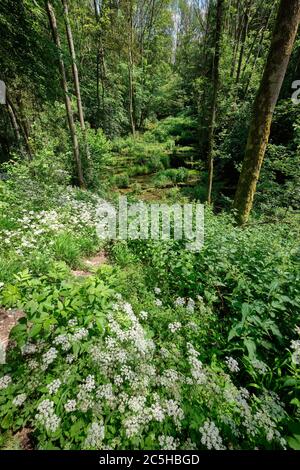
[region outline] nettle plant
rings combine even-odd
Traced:
[[[240,368],[236,360],[230,357],[223,363],[218,363],[214,356],[206,366],[202,361],[203,351],[197,346],[197,337],[204,318],[206,322],[212,314],[201,297],[194,299],[178,298],[166,305],[159,287],[144,300],[147,310],[137,300],[133,306],[101,279],[101,273],[84,280],[67,279],[65,265],[59,264],[46,275],[36,279],[27,271],[17,276],[15,282],[1,287],[0,303],[9,307],[22,307],[26,315],[13,330],[11,336],[12,345],[0,373],[0,418],[2,433],[9,429],[13,432],[25,427],[32,429],[36,447],[43,449],[173,449],[285,448],[286,443],[282,436],[282,425],[287,415],[275,394],[264,391],[258,396],[233,384]]]

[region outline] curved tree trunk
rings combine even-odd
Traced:
[[[72,31],[69,18],[68,0],[62,0],[62,3],[64,11],[64,18],[67,36],[70,54],[72,59],[72,69],[74,84],[75,91],[77,102],[77,106],[79,117],[80,124],[84,140],[87,162],[90,158],[90,154],[88,145],[87,141],[86,128],[84,119],[84,115],[81,95],[79,78],[74,44]]]
[[[269,138],[272,118],[286,72],[296,35],[300,19],[300,0],[281,0],[278,13],[270,50],[267,60],[264,73],[259,90],[256,97],[254,105],[253,116],[247,142],[244,160],[235,197],[234,206],[236,213],[236,217],[238,224],[242,225],[247,222],[252,208],[255,191]]]
[[[68,90],[65,67],[63,59],[61,55],[61,46],[60,39],[57,27],[57,23],[54,11],[51,2],[48,0],[46,0],[46,8],[48,15],[53,39],[55,43],[58,50],[59,56],[59,66],[61,77],[61,83],[64,94],[65,105],[68,123],[72,141],[73,147],[73,154],[77,170],[79,185],[84,188],[85,187],[85,183],[83,175],[82,164],[80,156],[78,141],[74,119]]]

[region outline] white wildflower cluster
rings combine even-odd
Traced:
[[[146,339],[144,330],[142,326],[139,322],[133,311],[132,307],[129,303],[121,302],[115,306],[115,313],[108,316],[109,330],[115,335],[118,342],[125,343],[130,343],[133,348],[140,354],[144,355],[153,350],[154,344],[152,340]],[[126,314],[129,321],[130,319],[131,326],[126,329],[119,322],[119,317],[118,312],[122,312]]]
[[[165,419],[166,415],[165,410],[159,399],[159,397],[157,396],[154,402],[151,406],[149,412],[152,420],[159,422],[163,422]]]
[[[137,414],[139,415],[132,415],[126,418],[123,422],[123,424],[125,431],[127,437],[130,438],[142,432],[142,426],[146,424],[146,419],[145,415]]]
[[[66,362],[69,364],[71,364],[73,361],[74,363],[75,357],[73,354],[68,354],[66,357]]]
[[[75,318],[73,318],[68,321],[68,325],[72,327],[76,326],[78,323],[77,319]]]
[[[0,378],[0,390],[5,389],[12,383],[12,380],[10,375],[6,375]]]
[[[116,405],[117,398],[114,393],[113,391],[113,387],[111,383],[107,383],[109,384],[104,384],[99,386],[97,389],[96,393],[96,397],[101,400],[106,400],[106,401],[110,407],[110,408],[114,409]]]
[[[65,403],[64,407],[66,412],[68,413],[72,412],[76,410],[76,406],[77,404],[76,400],[69,400]]]
[[[0,237],[3,239],[3,243],[14,247],[16,251],[20,256],[24,256],[24,250],[30,251],[36,249],[42,238],[50,234],[56,234],[64,228],[64,226],[60,221],[60,215],[55,210],[35,212],[33,211],[26,211],[24,208],[23,213],[24,215],[17,221],[20,227],[13,230],[5,230],[0,233]]]
[[[58,354],[58,353],[57,349],[52,347],[47,352],[43,354],[42,358],[42,362],[45,369],[46,368],[52,363],[53,363],[56,358]]]
[[[50,395],[52,395],[56,394],[59,389],[61,385],[61,380],[59,379],[55,379],[49,384],[47,386],[48,391]]]
[[[74,342],[75,341],[81,341],[81,340],[86,338],[87,337],[89,333],[88,330],[82,327],[82,328],[77,329],[74,333],[72,338]]]
[[[191,314],[194,313],[196,303],[195,302],[192,298],[188,298],[187,301],[185,298],[181,297],[177,297],[174,302],[174,306],[178,308],[181,308],[186,307],[186,311]]]
[[[246,436],[252,439],[257,438],[261,435],[270,442],[275,442],[285,449],[286,444],[278,429],[278,422],[282,421],[285,417],[283,406],[276,394],[269,392],[260,396],[261,407],[257,408],[257,402],[254,396],[251,403],[249,390],[243,388],[237,388],[230,382],[227,387],[223,391],[222,395],[225,401],[235,406],[235,410],[240,414],[242,424],[239,428],[231,415],[225,416],[222,415],[218,417],[223,423],[230,427],[236,437]]]
[[[293,351],[292,356],[292,360],[294,364],[299,365],[300,365],[300,340],[293,340],[291,343],[291,348]]]
[[[16,406],[20,406],[26,401],[27,397],[27,395],[23,393],[18,395],[12,400],[12,403]]]
[[[29,369],[34,370],[35,370],[39,367],[39,363],[34,359],[30,359],[27,364],[28,364]]]
[[[179,322],[173,322],[175,323],[171,323],[168,325],[168,329],[173,333],[176,333],[178,331],[182,328],[182,324]]]
[[[105,429],[103,423],[103,422],[98,423],[94,422],[89,426],[87,433],[87,438],[86,436],[84,447],[87,449],[98,449],[98,450],[102,448],[102,445],[105,434]]]
[[[77,395],[77,408],[83,412],[86,412],[94,407],[95,403],[93,396],[83,388],[81,386]]]
[[[92,375],[88,375],[84,382],[81,386],[82,389],[88,392],[90,392],[94,390],[96,386],[95,383],[95,377]]]
[[[161,289],[157,287],[156,288],[155,286],[154,291],[156,295],[160,295],[161,293]]]
[[[54,338],[53,343],[56,346],[61,346],[61,347],[63,351],[67,351],[71,348],[71,344],[69,340],[69,336],[66,334],[60,334]]]
[[[35,354],[37,350],[37,346],[34,344],[29,342],[25,344],[22,349],[22,354],[25,356]]]
[[[226,357],[226,359],[225,361],[229,370],[232,372],[236,373],[239,372],[240,368],[239,367],[238,361],[231,357]]]
[[[192,314],[193,312],[194,314],[195,306],[195,301],[193,299],[189,298],[187,303],[187,307],[186,308],[188,312]]]
[[[178,439],[173,438],[175,437],[164,435],[162,435],[158,437],[158,440],[161,450],[177,450],[180,444]]]
[[[178,402],[172,399],[168,399],[170,400],[166,400],[164,404],[167,416],[172,417],[174,422],[178,429],[182,428],[181,427],[181,421],[183,420],[184,416],[183,410],[180,407]]]
[[[134,396],[129,399],[128,404],[128,408],[132,411],[136,413],[142,413],[144,407],[146,402],[146,397],[142,395],[140,396]]]
[[[207,448],[209,450],[225,450],[226,448],[223,444],[220,434],[219,430],[213,421],[207,420],[206,420],[202,427],[199,430],[200,433],[202,437],[201,438],[201,444]]]
[[[0,230],[0,246],[10,246],[20,256],[24,256],[25,254],[34,250],[42,249],[44,253],[51,253],[51,247],[55,242],[55,238],[62,232],[68,230],[74,233],[89,228],[95,228],[97,223],[96,210],[97,205],[104,202],[98,197],[90,197],[90,202],[76,200],[77,196],[73,189],[69,189],[69,194],[58,194],[55,201],[61,210],[57,211],[55,210],[29,211],[24,209],[20,218],[15,222],[20,226],[12,230]],[[29,185],[26,189],[27,193],[27,200],[36,195],[36,186]],[[48,241],[45,247],[45,240]]]
[[[148,319],[148,312],[144,311],[141,311],[139,316],[141,320],[145,320],[144,321]]]
[[[36,421],[46,428],[45,429],[49,432],[56,432],[60,424],[60,418],[55,414],[54,409],[54,402],[48,399],[47,399],[45,400],[44,400],[39,404],[37,408],[38,412],[35,417]]]
[[[176,388],[182,381],[182,379],[177,371],[173,369],[167,369],[165,370],[164,370],[160,378],[159,377],[159,381],[161,385],[170,389],[176,389]]]
[[[177,307],[184,307],[186,303],[185,299],[181,297],[177,297],[174,302],[174,306]]]
[[[201,362],[198,358],[200,354],[196,351],[191,343],[187,343],[188,353],[188,360],[190,364],[191,368],[191,374],[193,379],[195,380],[196,384],[201,384],[205,383],[206,379],[205,371],[204,371],[202,362]]]
[[[85,412],[89,409],[93,408],[95,406],[95,402],[94,398],[92,394],[96,387],[95,381],[95,377],[92,375],[88,375],[90,376],[87,376],[84,382],[79,387],[79,391],[77,395],[78,409],[79,409],[84,412]]]
[[[162,422],[168,418],[172,419],[178,430],[181,428],[181,422],[184,418],[184,414],[177,401],[171,399],[169,400],[160,400],[159,397],[154,394],[155,402],[149,407],[145,406],[146,401],[143,396],[137,397],[132,401],[128,399],[128,405],[135,409],[134,414],[130,414],[125,417],[123,421],[123,425],[125,430],[126,436],[130,438],[142,432],[145,426],[146,426],[152,421]],[[126,406],[119,407],[120,412],[124,413]],[[126,401],[126,397],[123,397],[123,402]]]
[[[154,302],[155,306],[160,307],[162,307],[163,304],[161,300],[157,298]]]

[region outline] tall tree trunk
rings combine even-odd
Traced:
[[[249,17],[250,8],[251,4],[251,0],[250,0],[246,6],[245,13],[244,12],[243,30],[242,35],[240,52],[239,56],[237,72],[236,79],[236,84],[238,84],[240,79],[241,70],[244,53],[246,40],[247,38],[248,33]]]
[[[217,100],[219,85],[219,75],[220,53],[221,40],[222,32],[222,28],[223,6],[224,0],[217,0],[217,6],[215,44],[215,49],[213,71],[213,88],[212,93],[211,112],[209,125],[208,148],[208,183],[207,200],[208,204],[211,204],[212,188],[213,183],[214,165],[214,140],[216,117]]]
[[[64,94],[65,105],[67,117],[73,148],[73,154],[77,170],[78,181],[80,186],[84,188],[85,187],[85,183],[83,175],[82,164],[79,149],[78,141],[70,99],[69,96],[65,67],[61,52],[61,44],[57,26],[56,16],[55,15],[54,10],[50,1],[46,0],[46,9],[48,14],[50,26],[54,42],[58,50],[59,56],[59,66],[61,77],[61,84]]]
[[[136,129],[135,123],[134,108],[134,95],[133,72],[133,66],[134,68],[133,59],[133,7],[132,0],[129,0],[128,11],[128,51],[128,67],[129,89],[129,115],[132,133],[134,136]]]
[[[84,119],[84,115],[81,96],[80,85],[77,65],[76,58],[76,54],[74,44],[72,31],[70,23],[69,15],[68,0],[62,0],[62,2],[64,13],[64,18],[69,49],[72,60],[72,69],[74,85],[77,103],[77,106],[80,124],[83,136],[87,161],[91,160],[90,159],[90,154],[88,145],[87,140],[86,128]]]
[[[233,54],[230,76],[233,77],[235,72],[237,60],[238,53],[243,27],[243,21],[244,17],[241,13],[241,3],[239,0],[237,1],[236,10],[236,17],[234,22],[235,26],[233,42]]]
[[[94,0],[94,8],[97,25],[98,29],[97,38],[96,68],[96,100],[97,104],[96,123],[97,129],[100,125],[101,108],[100,91],[100,80],[101,82],[102,94],[101,98],[102,102],[103,124],[105,129],[106,120],[105,105],[105,87],[107,75],[106,70],[105,53],[102,39],[102,35],[100,27],[101,13],[101,9],[99,8],[99,4],[97,0]],[[104,6],[102,2],[102,10]]]
[[[264,157],[269,138],[272,118],[286,72],[296,35],[300,19],[300,0],[281,0],[278,13],[269,53],[260,87],[255,100],[252,120],[245,152],[245,156],[239,181],[235,197],[234,206],[236,213],[236,217],[238,224],[242,225],[247,222],[252,208],[256,187]]]

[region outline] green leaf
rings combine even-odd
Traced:
[[[36,323],[31,329],[29,335],[32,338],[38,335],[40,332],[42,328],[42,324],[40,323]]]
[[[84,426],[84,422],[83,419],[79,419],[71,426],[70,431],[70,436],[73,437],[77,436],[78,434]]]
[[[250,338],[246,338],[245,340],[244,338],[244,344],[247,349],[249,358],[252,360],[256,358],[256,346],[255,342],[251,339]]]
[[[288,436],[287,441],[290,447],[294,450],[300,450],[300,435],[294,435],[293,437],[289,437]]]

